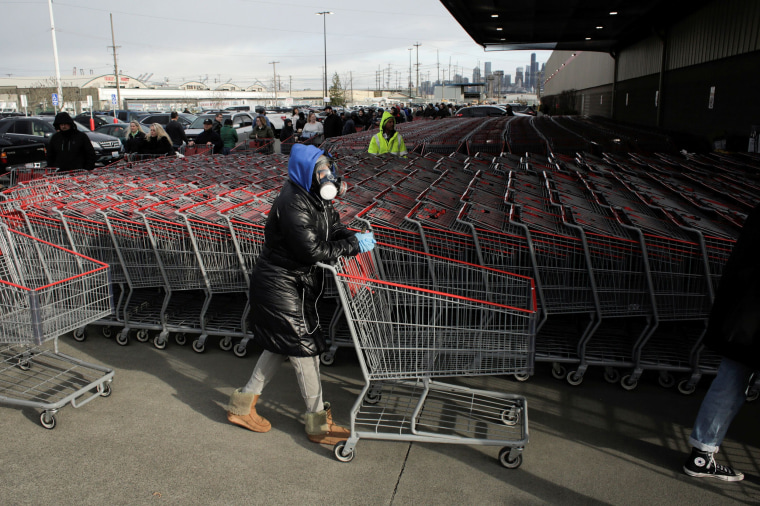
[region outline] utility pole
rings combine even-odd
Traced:
[[[411,56],[412,48],[408,48],[409,54],[409,78],[408,82],[409,86],[409,96],[411,102],[412,94],[412,90],[411,92],[412,84],[412,71]]]
[[[416,47],[416,94],[418,95],[420,94],[419,83],[419,66],[420,68],[419,59],[419,48],[421,44],[418,41],[417,43],[413,45]]]
[[[274,78],[273,82],[274,94],[274,105],[277,105],[277,83],[276,64],[280,62],[278,61],[271,61],[273,62],[268,62],[273,65],[273,70]]]
[[[437,80],[440,85],[440,67],[439,54],[439,50],[436,51],[437,55]]]
[[[121,109],[120,87],[120,83],[118,70],[116,48],[115,43],[115,39],[113,25],[113,19],[112,14],[109,14],[110,18],[112,40],[112,44],[111,48],[113,53],[114,65],[114,72],[116,88],[117,98],[117,108]]]
[[[52,0],[48,0],[49,8],[49,12],[51,24],[51,30],[52,40],[54,52],[54,60],[55,64],[56,76],[57,85],[59,110],[63,110],[63,101],[61,80],[59,64],[57,45],[54,22],[52,4]]]

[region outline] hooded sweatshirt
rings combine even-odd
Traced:
[[[371,138],[368,150],[369,154],[379,154],[388,153],[400,156],[406,156],[407,151],[402,137],[395,129],[391,131],[390,135],[386,134],[383,128],[385,124],[388,120],[393,118],[393,115],[386,110],[383,114],[379,125],[380,131]]]
[[[70,124],[70,129],[66,131],[60,130],[51,137],[47,152],[47,162],[48,166],[57,168],[62,171],[66,171],[79,169],[90,170],[94,168],[96,157],[95,151],[89,138],[85,133],[78,130],[74,122],[68,113],[62,112],[56,115],[53,126],[58,130],[61,124]]]

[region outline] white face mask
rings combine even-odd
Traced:
[[[335,170],[334,165],[330,168],[323,166],[317,171],[316,178],[319,185],[319,194],[322,199],[327,200],[332,200],[339,196],[343,196],[347,190],[347,184],[335,175]]]

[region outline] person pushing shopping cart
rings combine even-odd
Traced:
[[[353,233],[342,224],[331,202],[335,197],[345,193],[346,187],[339,177],[333,160],[315,145],[293,145],[288,165],[288,180],[273,204],[265,226],[264,248],[254,268],[250,283],[251,329],[256,343],[264,349],[247,384],[232,393],[228,410],[228,421],[255,432],[268,432],[271,428],[270,422],[256,412],[256,404],[264,389],[280,368],[286,356],[293,365],[306,407],[305,420],[307,437],[314,442],[333,445],[349,437],[350,431],[333,423],[329,403],[323,402],[319,366],[319,355],[328,349],[319,322],[317,304],[325,288],[324,271],[316,266],[317,262],[331,264],[342,258],[373,250],[375,243],[372,233]]]

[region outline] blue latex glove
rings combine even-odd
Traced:
[[[358,240],[359,244],[360,252],[363,253],[370,251],[375,247],[376,243],[372,232],[368,232],[366,233],[356,233],[355,236]]]

